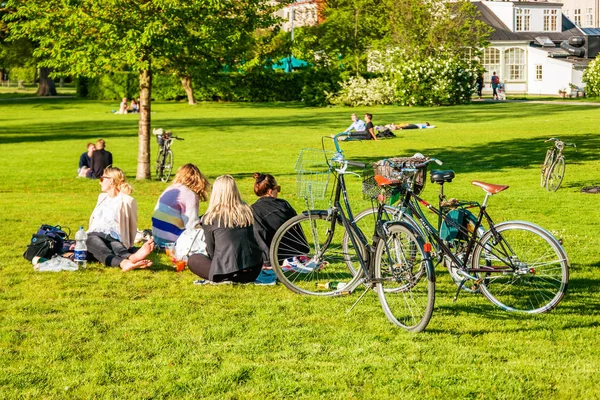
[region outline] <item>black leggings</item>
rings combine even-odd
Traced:
[[[228,274],[218,275],[214,275],[212,281],[214,282],[229,281],[233,282],[246,283],[255,281],[259,274],[262,268],[262,264],[258,266]],[[188,262],[188,268],[195,274],[204,279],[210,279],[211,259],[202,254],[194,254],[189,257]]]
[[[86,242],[89,253],[97,260],[103,263],[107,266],[116,267],[120,266],[120,264],[124,259],[128,259],[131,254],[127,248],[118,240],[104,233],[94,232],[88,233],[88,238]]]

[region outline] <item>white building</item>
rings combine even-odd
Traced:
[[[558,3],[562,3],[562,10],[565,15],[578,26],[582,28],[600,28],[600,14],[599,16],[600,9],[599,0],[549,0]]]
[[[487,71],[485,75],[486,92],[491,92],[490,83],[492,72],[497,72],[501,80],[505,84],[507,93],[515,93],[549,95],[557,95],[560,89],[569,89],[570,84],[582,87],[582,75],[590,59],[595,57],[600,49],[600,37],[592,32],[585,32],[562,14],[562,4],[545,1],[481,1],[474,3],[480,12],[482,20],[494,29],[490,39],[491,45],[485,49],[482,62]]]
[[[283,19],[281,27],[284,31],[288,32],[292,30],[292,27],[311,26],[318,24],[318,5],[316,0],[297,0],[280,9],[276,14]]]

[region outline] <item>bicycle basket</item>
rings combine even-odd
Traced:
[[[164,144],[164,139],[162,135],[158,135],[157,137],[156,135],[156,140],[158,144],[159,147],[162,147]]]
[[[368,176],[363,179],[362,185],[362,190],[363,194],[366,199],[378,199],[378,195],[382,194],[382,189],[375,180],[374,176]],[[393,193],[394,189],[388,186],[384,188],[384,192],[386,199],[391,197]]]
[[[402,179],[399,185],[402,187],[401,193],[405,193],[407,187],[411,184],[412,176],[408,175],[404,175],[399,172],[404,168],[413,168],[417,165],[421,164],[427,160],[425,158],[415,157],[397,157],[395,158],[383,159],[373,164],[374,171],[375,175],[380,175],[390,179]],[[420,168],[414,177],[413,188],[413,192],[418,195],[423,191],[426,183],[427,166],[425,166]]]
[[[295,169],[297,173],[297,195],[301,198],[308,198],[316,200],[325,198],[331,173],[329,161],[333,156],[335,152],[326,150],[314,149],[302,149],[296,162]]]

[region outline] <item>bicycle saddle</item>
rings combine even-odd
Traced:
[[[507,185],[501,185],[491,184],[479,181],[472,181],[472,184],[481,188],[486,192],[492,195],[500,192],[509,188],[509,186]]]
[[[432,170],[430,173],[430,178],[432,183],[437,183],[441,185],[442,184],[446,182],[452,182],[452,181],[455,176],[455,175],[454,171],[450,170]]]

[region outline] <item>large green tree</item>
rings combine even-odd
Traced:
[[[137,179],[150,179],[150,146],[152,77],[158,66],[179,71],[176,64],[181,63],[184,76],[195,59],[201,62],[211,55],[219,56],[220,49],[242,37],[245,32],[272,19],[271,9],[266,0],[140,0],[133,1],[111,0],[8,0],[8,6],[16,11],[8,16],[10,33],[15,40],[26,36],[40,44],[33,53],[42,60],[39,64],[62,74],[92,77],[114,71],[129,69],[138,73],[140,92],[140,117],[138,135],[138,156]]]

